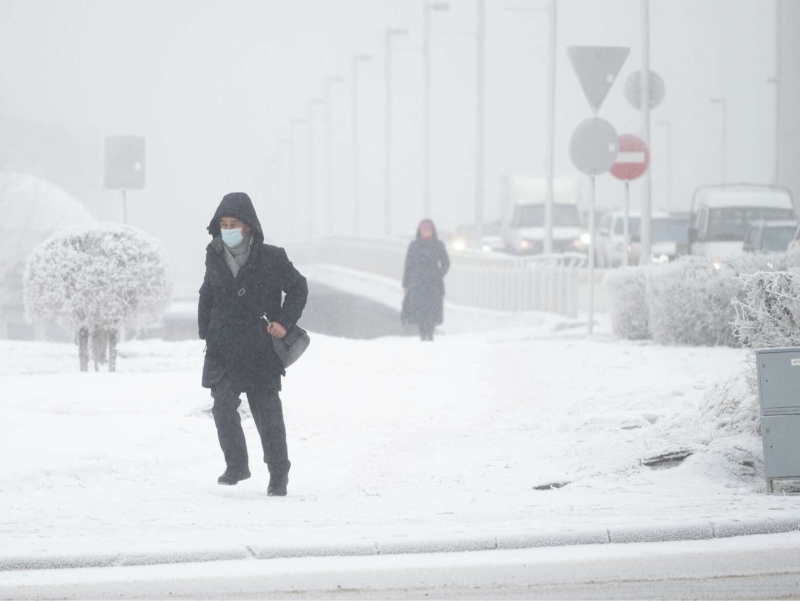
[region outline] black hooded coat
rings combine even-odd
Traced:
[[[265,244],[263,232],[251,199],[245,193],[231,193],[223,198],[208,228],[213,240],[207,247],[205,277],[201,288],[198,313],[199,337],[207,342],[202,381],[204,387],[210,388],[227,373],[235,390],[240,392],[257,387],[281,390],[281,376],[286,373],[275,351],[264,321],[260,317],[265,313],[270,320],[278,323],[287,329],[298,322],[305,306],[308,293],[306,279],[294,268],[283,248]],[[250,226],[252,237],[249,256],[235,278],[225,260],[223,243],[220,232],[221,217],[233,217]],[[282,292],[286,295],[282,302]]]
[[[433,326],[443,324],[443,300],[445,295],[444,278],[450,268],[450,262],[444,243],[440,241],[434,230],[433,238],[425,240],[418,231],[417,237],[409,246],[406,257],[403,279],[403,286],[407,291],[403,306],[403,321],[408,323]]]

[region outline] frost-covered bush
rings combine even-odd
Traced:
[[[604,281],[607,290],[608,310],[613,331],[619,337],[633,340],[649,338],[646,290],[646,268],[640,267],[628,267],[615,270],[609,270]]]
[[[742,298],[733,300],[736,317],[734,323],[734,333],[742,346],[754,349],[789,347],[800,346],[800,270],[775,272],[760,272],[740,276],[737,281],[742,290]]]
[[[734,321],[734,333],[742,346],[754,350],[748,359],[751,367],[748,379],[753,391],[757,386],[757,378],[755,362],[755,351],[759,349],[800,346],[800,270],[792,269],[791,271],[773,272],[759,272],[738,277],[743,297],[732,301],[737,316]]]
[[[653,339],[662,344],[679,344],[703,346],[725,345],[737,347],[738,341],[733,332],[732,323],[737,315],[731,301],[742,294],[738,277],[743,274],[781,269],[786,261],[786,255],[762,255],[743,253],[716,262],[704,257],[692,256],[684,257],[673,263],[647,269],[647,296],[649,329]]]
[[[77,332],[80,345],[81,370],[88,370],[88,346],[90,333],[96,364],[104,358],[106,347],[110,350],[110,368],[114,370],[117,331],[123,326],[139,328],[159,319],[168,305],[171,293],[171,283],[162,247],[156,239],[132,227],[112,224],[93,227],[78,227],[57,233],[36,248],[28,261],[23,279],[26,316],[29,321],[55,321]]]

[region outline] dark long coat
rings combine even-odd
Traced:
[[[234,389],[240,392],[256,387],[280,390],[282,376],[285,372],[265,329],[267,324],[259,317],[265,313],[270,320],[278,323],[287,329],[298,322],[305,306],[308,293],[306,279],[294,268],[283,248],[265,244],[261,226],[250,198],[245,193],[233,193],[224,197],[207,229],[214,238],[207,248],[205,277],[201,288],[198,313],[199,337],[206,341],[206,352],[201,385],[209,388],[227,372]],[[220,219],[225,216],[237,218],[251,228],[252,240],[248,260],[234,277],[224,258],[223,242],[220,235]],[[282,303],[282,292],[286,295]]]
[[[406,257],[403,281],[403,287],[408,291],[404,301],[403,320],[407,323],[427,325],[439,325],[443,323],[443,300],[445,295],[444,278],[450,267],[449,257],[444,244],[435,236],[427,240],[423,239],[418,232],[417,237],[409,246]]]

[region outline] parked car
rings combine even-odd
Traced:
[[[768,221],[760,220],[751,224],[746,233],[742,249],[747,252],[762,253],[771,253],[787,251],[789,244],[794,240],[798,231],[798,221]]]
[[[691,228],[689,232],[689,250],[691,254],[708,256],[716,259],[732,253],[740,252],[749,227],[755,221],[784,221],[796,219],[790,192],[783,187],[743,184],[736,185],[702,186],[695,191],[691,214]]]
[[[626,248],[624,233],[624,212],[618,211],[604,215],[597,230],[596,256],[599,267],[618,267],[624,265],[626,252],[628,256],[628,264],[638,264],[641,253],[641,216],[637,213],[629,215],[629,241]],[[680,247],[688,241],[689,216],[658,213],[652,216],[651,245],[651,261],[661,263],[670,261],[677,257]]]

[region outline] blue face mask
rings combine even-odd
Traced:
[[[221,234],[223,241],[227,246],[232,247],[236,246],[242,242],[243,238],[242,232],[242,228],[236,228],[234,229],[221,229]]]

